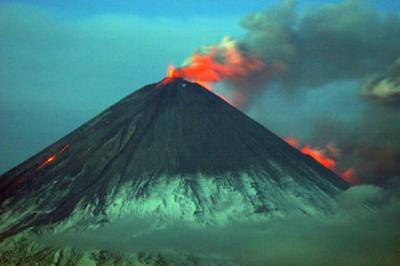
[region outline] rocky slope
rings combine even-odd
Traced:
[[[76,130],[0,177],[0,237],[8,247],[1,250],[11,250],[14,243],[9,238],[46,232],[52,234],[96,228],[132,214],[138,217],[155,217],[155,225],[183,221],[199,226],[210,224],[225,224],[232,221],[255,220],[262,218],[282,217],[289,214],[325,215],[335,211],[335,195],[348,187],[347,183],[309,157],[299,152],[268,130],[211,92],[198,85],[179,78],[175,78],[146,86],[128,96]],[[50,252],[52,258],[59,256],[57,252]]]

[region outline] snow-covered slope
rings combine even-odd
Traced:
[[[0,177],[0,229],[2,239],[27,231],[61,232],[67,230],[80,230],[99,226],[131,214],[156,217],[158,223],[177,221],[185,221],[203,226],[211,223],[223,224],[231,221],[264,217],[284,216],[290,213],[302,213],[308,215],[325,215],[335,210],[335,195],[348,187],[347,183],[309,157],[299,152],[268,130],[200,85],[177,78],[146,86],[131,94],[90,121],[23,163]]]

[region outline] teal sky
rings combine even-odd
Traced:
[[[168,1],[80,1],[76,0],[66,1],[37,0],[33,1],[3,1],[0,6],[0,173],[7,170],[38,152],[126,95],[146,84],[158,81],[164,76],[166,67],[170,64],[178,65],[197,48],[219,42],[225,36],[240,37],[245,33],[239,24],[241,18],[251,12],[263,10],[278,2],[273,0],[235,1],[186,1],[182,0]],[[375,8],[384,11],[400,11],[400,1],[394,0],[373,1]],[[322,3],[339,1],[319,1],[299,1],[300,9],[306,9]],[[262,113],[253,115],[260,118]]]
[[[207,0],[203,1],[181,0],[151,0],[141,1],[137,0],[129,1],[118,0],[114,1],[110,0],[97,0],[99,1],[83,0],[58,1],[50,0],[22,0],[4,1],[0,2],[11,3],[23,3],[52,8],[62,12],[83,16],[97,14],[105,14],[116,13],[133,14],[145,17],[164,17],[185,18],[193,16],[241,16],[244,14],[265,9],[279,2],[281,0],[254,0],[250,1],[238,0]],[[400,2],[396,0],[374,0],[373,3],[377,8],[384,10],[389,10],[400,9]],[[341,0],[303,0],[299,1],[299,5],[306,7],[326,3],[337,3]]]

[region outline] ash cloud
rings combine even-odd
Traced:
[[[368,183],[383,184],[389,180],[400,177],[400,116],[397,108],[376,105],[372,104],[357,120],[345,121],[326,120],[317,122],[314,131],[308,139],[316,143],[322,143],[333,140],[341,152],[341,156],[338,157],[338,164],[344,167],[354,167],[356,177],[360,183]]]
[[[296,87],[307,86],[320,86],[333,81],[347,79],[363,79],[369,75],[380,72],[394,62],[400,55],[400,19],[398,14],[383,14],[364,1],[349,0],[334,4],[326,4],[306,11],[302,14],[296,10],[296,1],[286,0],[279,5],[266,11],[248,15],[242,19],[241,24],[248,32],[243,42],[248,49],[266,60],[282,62],[286,67],[286,72],[282,77],[282,81],[288,86]]]
[[[264,92],[262,100],[255,101],[244,107],[251,110],[259,120],[276,132],[286,132],[290,137],[299,133],[301,141],[317,146],[324,147],[329,143],[335,144],[342,153],[337,162],[339,168],[343,169],[354,168],[357,182],[382,184],[391,179],[400,176],[400,132],[399,123],[400,111],[399,107],[400,83],[399,74],[400,42],[400,14],[378,11],[370,1],[346,0],[338,3],[326,4],[300,12],[295,1],[287,0],[270,9],[250,14],[242,19],[241,24],[248,32],[242,40],[242,46],[253,54],[269,61],[279,62],[284,66],[284,70],[273,82],[272,86],[264,86],[263,90],[273,88],[274,93],[288,96],[280,98],[281,104],[287,106],[291,113],[283,118],[280,124],[270,125],[277,119],[268,114],[260,115],[267,104],[273,104],[270,93]],[[303,132],[293,127],[286,131],[287,123],[304,127]],[[252,95],[255,90],[241,90],[241,92],[250,94],[249,99],[256,99]],[[310,97],[315,97],[305,106],[298,103]],[[279,107],[275,110],[269,109],[275,117],[280,115]],[[336,102],[342,98],[342,105],[332,106]],[[339,92],[333,95],[327,88]],[[324,105],[331,106],[327,111]],[[312,112],[312,118],[306,116]],[[322,92],[316,94],[316,89]],[[297,97],[297,102],[292,101]]]
[[[210,225],[200,228],[191,226],[187,224],[174,224],[158,228],[153,219],[139,219],[134,217],[126,218],[98,229],[76,233],[68,233],[50,236],[42,236],[39,241],[50,247],[73,247],[85,250],[98,249],[109,249],[130,254],[139,251],[151,254],[161,253],[167,258],[174,254],[186,254],[198,259],[199,264],[212,263],[252,265],[396,265],[400,257],[399,250],[400,246],[399,239],[400,235],[397,226],[400,216],[399,194],[393,190],[389,190],[369,185],[354,186],[341,194],[338,199],[341,208],[336,215],[323,217],[290,217],[252,222],[233,223],[226,225]]]

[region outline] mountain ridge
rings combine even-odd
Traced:
[[[174,78],[145,86],[126,97],[41,152],[4,174],[0,178],[0,216],[4,223],[0,228],[3,239],[28,229],[39,230],[43,228],[66,228],[94,226],[81,221],[91,220],[97,225],[134,213],[143,216],[156,214],[161,220],[184,220],[202,224],[207,223],[222,223],[244,217],[271,216],[283,216],[292,211],[311,215],[331,213],[334,209],[335,195],[348,187],[347,183],[311,158],[302,154],[264,127],[198,84],[178,78]]]

